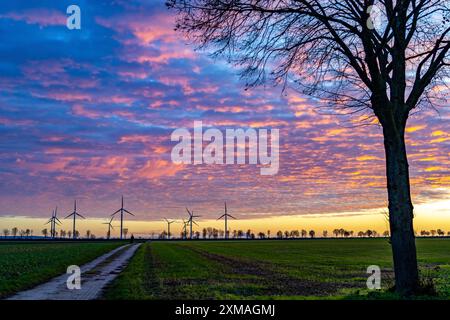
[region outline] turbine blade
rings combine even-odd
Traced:
[[[73,215],[74,213],[74,212],[70,214],[63,219],[66,219]]]
[[[238,219],[234,217],[233,216],[228,214],[228,216],[232,218],[233,219]]]
[[[192,221],[193,223],[194,224],[198,226],[200,226],[194,221]]]
[[[56,216],[55,217],[56,221],[61,222]]]
[[[110,215],[112,216],[120,212],[121,210],[122,209],[118,209],[117,211]]]
[[[218,218],[216,219],[218,220],[222,219],[225,215],[224,213],[223,215],[222,215]]]
[[[75,214],[83,219],[86,219],[84,216],[78,213]]]
[[[129,211],[125,209],[122,210],[133,216],[136,216],[134,214]]]

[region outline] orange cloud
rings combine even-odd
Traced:
[[[164,160],[150,161],[149,159],[142,168],[137,171],[137,177],[153,180],[161,177],[165,177],[174,176],[178,172],[184,169],[184,165],[178,164],[174,164],[171,162]]]

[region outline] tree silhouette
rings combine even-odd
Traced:
[[[18,232],[18,228],[17,227],[13,227],[11,230],[11,233],[14,238],[16,237]]]
[[[309,233],[310,237],[313,238],[315,237],[315,231],[314,230],[310,230]]]
[[[46,228],[41,231],[45,238],[47,238],[48,234],[48,229]]]
[[[383,1],[367,0],[363,1],[349,0],[336,1],[322,0],[168,0],[167,5],[178,13],[177,28],[200,47],[213,47],[215,56],[225,56],[229,61],[238,65],[249,87],[272,80],[286,86],[295,86],[306,94],[318,97],[329,104],[338,114],[361,115],[371,121],[375,117],[383,130],[389,207],[389,217],[395,276],[396,290],[402,294],[413,294],[419,286],[416,250],[413,227],[413,208],[410,191],[409,172],[405,140],[405,133],[408,117],[420,107],[439,102],[439,90],[427,90],[436,86],[446,86],[450,45],[449,10],[450,0],[387,0]],[[380,23],[376,23],[371,15],[374,3],[379,10]]]
[[[129,231],[128,228],[124,228],[123,230],[124,238],[126,239],[128,232]]]
[[[340,233],[339,229],[334,229],[333,232],[334,236],[337,237],[338,237],[339,233]]]
[[[283,233],[280,229],[277,233],[277,238],[281,239],[283,237]]]
[[[3,229],[3,233],[5,238],[8,237],[9,233],[10,233],[9,229],[5,229],[7,228]]]
[[[323,237],[326,238],[327,238],[328,234],[328,231],[326,230],[325,229],[322,233]]]

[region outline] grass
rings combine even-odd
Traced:
[[[0,299],[17,292],[34,286],[65,272],[69,265],[81,265],[119,246],[120,242],[60,242],[44,243],[22,242],[18,243],[8,242],[0,242]]]
[[[280,241],[238,241],[154,242],[145,244],[140,248],[130,264],[106,292],[105,298],[110,299],[398,299],[399,297],[387,290],[393,285],[392,259],[390,246],[386,239],[349,239],[341,240],[329,239],[325,240]],[[439,296],[418,298],[448,299],[450,295],[450,239],[417,239],[418,258],[422,277],[433,281]],[[367,274],[366,270],[369,265],[379,265],[382,271],[382,282],[383,290],[377,292],[369,291],[366,287]]]

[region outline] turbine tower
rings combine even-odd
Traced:
[[[184,221],[186,220],[182,219],[183,227],[183,238],[186,239],[187,239],[187,226],[189,223],[189,221]]]
[[[77,210],[76,199],[74,202],[74,211],[72,213],[65,217],[65,219],[70,218],[68,217],[73,216],[73,231],[72,235],[73,239],[76,239],[76,217],[78,216],[82,218],[83,219],[85,219],[85,217],[78,213]]]
[[[112,217],[116,214],[120,212],[120,223],[121,221],[120,228],[120,239],[124,238],[123,237],[123,218],[124,212],[129,214],[133,216],[135,215],[129,211],[125,209],[124,208],[124,199],[122,195],[121,208],[119,209],[111,215]]]
[[[170,225],[175,222],[174,220],[170,221],[168,219],[164,218],[165,222],[166,221],[168,225],[168,239],[170,239]]]
[[[107,240],[108,239],[110,239],[111,233],[111,229],[114,229],[113,225],[112,227],[112,222],[114,217],[111,217],[110,221],[109,222],[101,223],[103,224],[107,224],[108,226]]]
[[[228,214],[227,210],[227,206],[225,201],[225,213],[218,218],[217,220],[224,218],[225,226],[225,239],[228,239],[228,217],[233,218],[231,219],[236,219],[236,218],[229,214]]]
[[[194,224],[198,226],[198,225],[194,220],[193,222],[193,218],[200,217],[202,216],[196,216],[193,214],[193,210],[191,213],[187,207],[186,209],[189,215],[189,217],[188,221],[190,225],[190,239],[192,239],[192,225]]]

